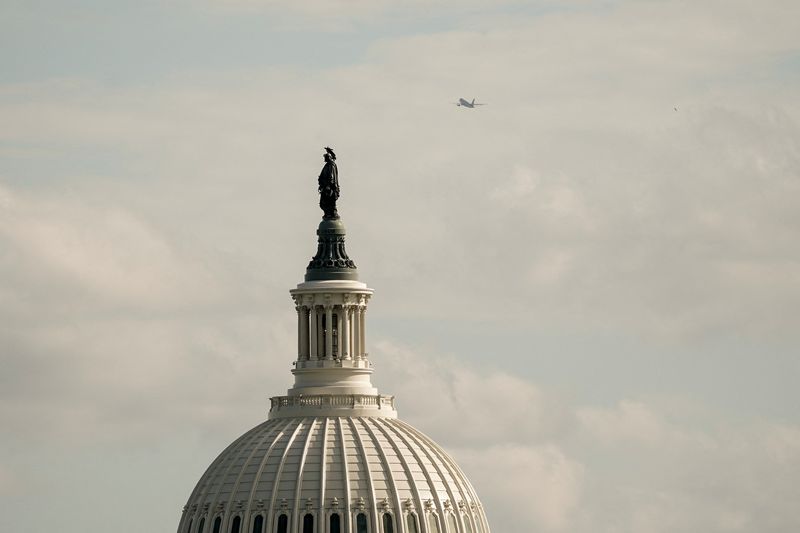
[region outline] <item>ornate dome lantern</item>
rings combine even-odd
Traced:
[[[209,466],[190,495],[178,527],[178,533],[490,533],[489,525],[474,489],[451,457],[429,438],[397,418],[393,396],[381,395],[371,383],[372,366],[366,352],[365,313],[373,290],[358,280],[356,265],[345,253],[345,229],[335,207],[339,192],[335,153],[327,147],[326,162],[319,179],[320,205],[325,214],[317,231],[319,249],[307,268],[305,280],[290,291],[298,314],[298,355],[292,371],[295,381],[285,396],[272,397],[268,419],[234,441]]]

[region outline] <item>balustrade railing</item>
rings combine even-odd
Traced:
[[[346,395],[316,395],[282,396],[270,398],[271,404],[271,411],[285,408],[300,407],[315,407],[319,408],[332,407],[375,407],[379,409],[385,407],[394,410],[394,396],[380,395],[344,394]]]

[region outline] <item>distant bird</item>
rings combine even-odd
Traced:
[[[678,109],[677,107],[676,107],[674,107],[674,111],[676,111],[677,113]]]
[[[487,104],[483,103],[476,103],[474,97],[471,102],[468,101],[463,98],[459,98],[459,101],[455,103],[455,105],[460,106],[461,106],[472,109],[476,106],[484,105],[488,105]]]

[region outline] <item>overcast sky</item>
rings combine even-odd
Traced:
[[[174,532],[188,494],[207,465],[231,441],[266,418],[269,396],[286,393],[295,352],[295,312],[289,296],[315,249],[316,181],[326,144],[337,150],[348,247],[363,280],[376,290],[368,315],[369,349],[381,392],[397,395],[400,415],[453,453],[479,492],[494,532],[645,533],[784,533],[800,530],[800,245],[800,3],[796,1],[529,1],[251,0],[73,1],[1,0],[0,5],[0,530],[11,532]],[[452,105],[460,96],[489,104],[474,111]]]

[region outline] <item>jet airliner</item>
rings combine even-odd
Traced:
[[[457,106],[461,106],[472,109],[476,106],[484,105],[488,105],[487,104],[483,103],[476,103],[474,97],[471,102],[468,101],[463,98],[459,98],[459,101],[455,103]]]

